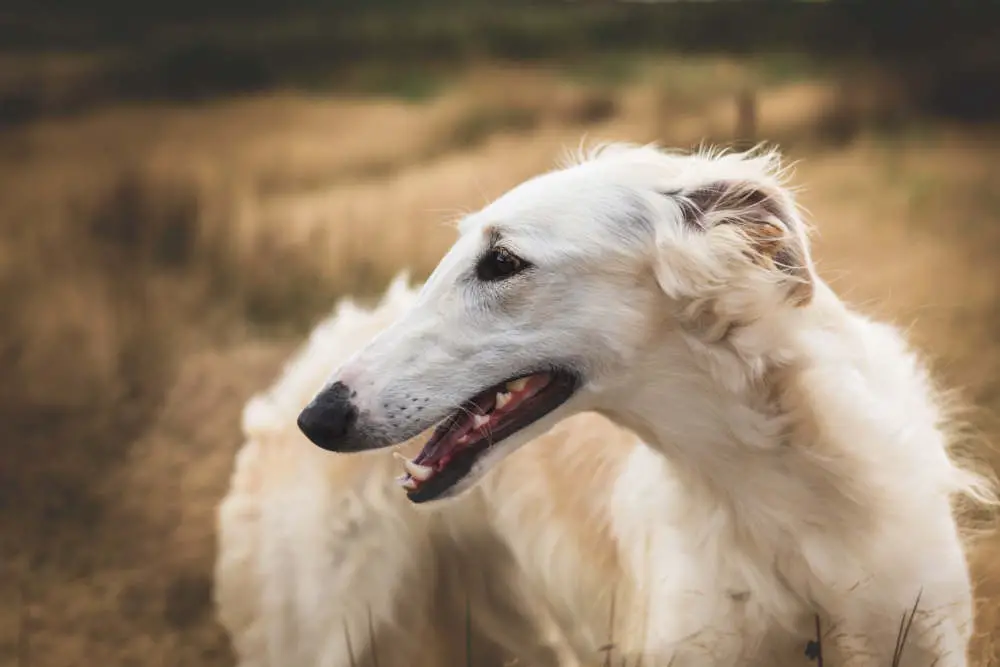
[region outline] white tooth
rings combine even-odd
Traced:
[[[511,392],[519,392],[523,390],[526,386],[528,382],[528,378],[524,377],[507,383],[506,388]]]
[[[504,408],[511,400],[511,395],[506,392],[499,392],[496,394],[495,409],[499,410]]]
[[[417,484],[415,480],[408,475],[404,475],[396,478],[396,482],[403,488],[407,490],[414,490],[417,488]]]
[[[479,429],[490,421],[489,417],[486,415],[473,415],[473,429]]]
[[[427,481],[434,473],[434,469],[431,467],[419,464],[414,461],[406,460],[404,466],[407,471],[412,477],[421,482]]]
[[[434,472],[433,468],[419,464],[409,459],[398,451],[393,451],[393,457],[401,461],[406,472],[416,480],[423,482],[430,478]],[[404,480],[406,476],[397,479]]]

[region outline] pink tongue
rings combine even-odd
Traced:
[[[462,422],[457,426],[443,439],[443,443],[452,444],[454,443],[463,436],[473,430],[473,417],[469,415],[465,415],[462,419]]]

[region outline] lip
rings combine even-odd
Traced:
[[[488,387],[469,399],[439,423],[433,434],[413,461],[403,463],[407,471],[399,480],[407,492],[408,499],[417,504],[440,498],[469,475],[478,460],[508,438],[548,415],[575,395],[581,384],[577,374],[564,369],[553,369],[540,372],[518,374],[505,381]],[[501,403],[505,394],[507,403]],[[483,422],[482,426],[474,427],[479,422]]]

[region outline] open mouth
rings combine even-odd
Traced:
[[[467,401],[439,425],[417,456],[412,461],[397,453],[397,457],[401,458],[406,472],[398,480],[412,502],[419,503],[429,501],[439,497],[468,475],[476,462],[492,447],[556,409],[574,394],[578,386],[576,375],[562,371],[551,371],[522,376],[490,387]]]

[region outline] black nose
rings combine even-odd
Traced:
[[[319,447],[334,451],[339,451],[338,443],[344,439],[357,419],[357,411],[350,401],[350,389],[341,382],[337,382],[321,392],[300,414],[297,420],[298,426],[307,438]]]

